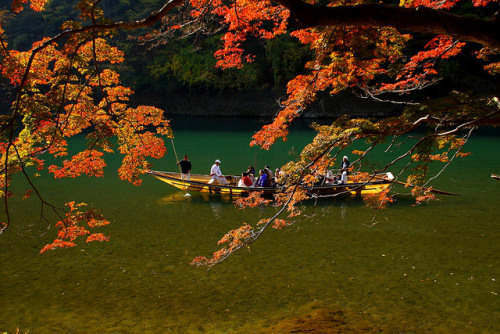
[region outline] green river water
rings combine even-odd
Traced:
[[[100,209],[113,224],[99,230],[112,237],[109,242],[85,244],[82,239],[77,247],[38,254],[39,250],[56,235],[54,227],[41,237],[25,237],[18,234],[38,235],[42,228],[36,223],[41,207],[35,198],[24,201],[12,199],[13,226],[0,238],[0,331],[28,333],[399,333],[500,333],[500,183],[490,178],[491,173],[500,173],[500,134],[492,130],[476,134],[465,147],[475,155],[455,162],[434,184],[436,188],[462,194],[458,196],[440,196],[438,201],[415,207],[412,200],[403,196],[375,217],[361,200],[353,198],[323,200],[303,205],[305,216],[284,230],[269,230],[248,250],[243,250],[209,270],[188,265],[195,256],[210,254],[217,249],[217,241],[228,231],[246,222],[252,225],[276,211],[274,207],[237,210],[230,199],[193,193],[191,197],[153,178],[145,176],[143,186],[136,187],[118,179],[116,169],[121,161],[111,156],[104,178],[80,178],[64,180],[41,178],[35,181],[48,200],[61,204],[70,200],[87,203]],[[278,167],[312,138],[313,132],[304,124],[296,125],[287,142],[280,142],[269,152],[247,147],[251,134],[263,124],[253,120],[195,118],[172,120],[178,156],[188,153],[193,164],[193,173],[208,173],[215,158],[222,160],[221,168],[224,174],[239,174],[249,165]],[[175,159],[170,146],[169,155],[153,167],[160,170],[176,170]],[[391,161],[380,154],[380,162]]]

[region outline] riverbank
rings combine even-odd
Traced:
[[[221,94],[205,93],[187,93],[163,94],[151,93],[134,96],[132,103],[136,105],[152,105],[164,109],[168,115],[179,116],[240,117],[265,118],[273,117],[280,110],[279,101],[283,99],[285,93],[270,89],[256,91],[234,92]],[[401,105],[379,102],[367,99],[362,99],[351,94],[344,93],[333,96],[327,95],[322,96],[303,113],[302,118],[335,118],[346,114],[355,117],[382,117],[394,115],[400,113],[402,109]]]

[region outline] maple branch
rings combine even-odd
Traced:
[[[11,120],[3,130],[11,125],[18,114],[21,94],[25,84],[27,82],[34,58],[38,53],[53,43],[69,35],[87,32],[95,32],[95,30],[109,30],[118,29],[131,30],[151,26],[160,20],[172,10],[181,4],[185,0],[170,0],[159,10],[152,13],[144,19],[130,22],[121,21],[108,24],[93,24],[84,27],[73,29],[68,29],[49,39],[44,42],[39,46],[33,49],[24,71],[22,78],[18,87],[17,98],[11,118]]]
[[[40,221],[44,221],[47,223],[45,228],[45,232],[41,233],[38,237],[43,236],[50,228],[50,224],[49,220],[45,217],[44,210],[45,206],[50,207],[58,217],[62,220],[63,218],[57,210],[61,210],[66,211],[62,208],[60,208],[46,201],[38,189],[34,184],[32,180],[26,171],[24,162],[22,157],[18,150],[17,146],[13,143],[13,147],[15,151],[16,155],[20,162],[20,167],[23,174],[25,178],[32,188],[41,203],[40,214]],[[28,237],[32,237],[27,235],[18,233],[18,235]],[[10,215],[7,220],[10,224]],[[3,232],[3,229],[0,233]]]
[[[21,158],[14,143],[14,123],[17,116],[19,115],[22,93],[29,78],[35,56],[50,45],[68,36],[82,33],[91,32],[94,37],[96,31],[119,29],[131,30],[151,26],[160,20],[165,16],[173,9],[180,5],[185,0],[170,0],[160,10],[153,12],[144,19],[130,22],[121,21],[108,24],[96,24],[94,15],[92,10],[92,18],[93,24],[84,27],[73,29],[68,29],[51,38],[47,39],[37,47],[33,49],[31,53],[17,89],[16,95],[16,99],[9,121],[0,130],[1,133],[8,129],[8,139],[6,148],[5,159],[2,172],[6,180],[3,189],[4,195],[3,201],[5,205],[6,223],[0,225],[0,235],[7,229],[10,224],[11,220],[9,212],[8,197],[9,187],[8,176],[10,167],[8,163],[9,159],[9,151],[13,146],[21,162],[21,169],[37,194],[42,203],[42,216],[43,214],[43,205],[49,205],[55,210],[56,207],[45,201],[41,196],[25,172],[23,163]],[[8,53],[8,51],[4,43],[3,39],[0,39],[0,46]],[[97,0],[93,4],[94,9],[101,0]],[[94,47],[94,61],[95,59],[95,45]]]
[[[461,16],[425,7],[407,8],[392,5],[378,4],[364,4],[353,6],[347,6],[329,7],[309,4],[299,0],[274,0],[291,11],[292,26],[300,29],[321,26],[389,26],[399,29],[419,33],[430,33],[449,36],[464,41],[473,42],[500,49],[500,22],[497,18],[490,20]]]
[[[383,94],[377,92],[375,93],[371,92],[368,88],[364,88],[359,85],[357,87],[363,92],[367,95],[356,94],[355,92],[355,95],[363,99],[367,99],[370,98],[374,100],[374,101],[388,103],[404,105],[418,105],[420,104],[416,102],[404,101],[390,100],[378,98],[377,95]],[[433,82],[430,82],[426,85],[418,88],[422,89],[427,87],[435,83],[435,81],[431,81]],[[409,92],[411,90],[417,90],[417,88],[412,88],[408,90],[405,92]],[[391,91],[390,93],[395,93],[395,91]]]
[[[431,182],[435,179],[439,177],[448,167],[458,155],[462,150],[466,143],[467,143],[475,128],[471,128],[467,134],[463,137],[464,141],[456,151],[452,157],[446,164],[437,174],[432,177],[429,178],[423,186],[424,187],[425,187]]]
[[[485,120],[491,119],[494,115],[500,114],[500,109],[498,110],[494,111],[484,116],[477,119],[474,119],[465,123],[463,123],[459,124],[456,128],[439,134],[439,136],[444,136],[448,135],[453,134],[464,128],[474,126],[472,125],[483,124],[481,123]],[[497,97],[495,99],[498,101]]]
[[[72,29],[73,32],[84,32],[92,30],[106,30],[117,29],[132,30],[151,26],[158,22],[172,10],[182,4],[186,0],[170,0],[161,8],[157,11],[152,12],[152,13],[143,19],[129,22],[123,21],[116,22],[108,24],[95,24],[84,27],[77,29]]]

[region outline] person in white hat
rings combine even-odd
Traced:
[[[213,179],[209,182],[212,183],[214,179],[216,181],[221,185],[226,185],[227,183],[226,179],[222,173],[221,174],[220,165],[221,161],[217,159],[214,164],[211,168],[210,175],[212,178]]]
[[[347,156],[344,156],[342,161],[341,164],[340,169],[343,173],[343,171],[347,171],[350,166],[350,163]]]
[[[344,184],[348,182],[347,179],[347,175],[351,173],[349,171],[350,163],[347,156],[344,156],[342,161],[341,164],[340,172],[341,174],[341,178],[340,183]]]

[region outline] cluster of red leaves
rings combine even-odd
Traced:
[[[227,245],[213,253],[211,259],[204,256],[197,256],[190,264],[198,266],[202,265],[210,267],[222,261],[236,251],[244,246],[248,246],[252,242],[266,229],[268,225],[275,229],[281,229],[294,223],[283,219],[276,217],[261,219],[257,224],[258,228],[256,229],[245,223],[237,229],[230,231],[219,240],[218,245]],[[275,195],[275,200],[274,204],[279,205],[287,205],[287,209],[291,218],[301,213],[294,205],[308,198],[308,196],[302,188],[291,187],[286,192]],[[252,208],[261,205],[267,205],[273,203],[273,201],[262,198],[262,192],[252,192],[248,197],[239,199],[234,202],[236,207],[243,208]]]
[[[55,178],[72,177],[76,177],[86,173],[87,176],[91,176],[102,177],[104,174],[103,169],[106,165],[103,158],[104,153],[99,151],[93,150],[86,150],[73,156],[71,160],[67,160],[63,161],[63,167],[59,168],[54,165],[49,166],[49,172],[53,173]]]
[[[191,263],[191,265],[202,266],[212,266],[224,260],[233,253],[243,247],[248,245],[256,239],[271,222],[273,221],[272,228],[277,229],[281,229],[292,224],[293,223],[286,220],[274,217],[274,218],[261,219],[257,224],[259,226],[264,226],[257,230],[245,223],[240,227],[227,233],[218,241],[218,245],[226,245],[212,254],[211,259],[204,256],[197,256]]]
[[[275,229],[281,229],[287,226],[289,226],[293,224],[293,222],[289,221],[279,218],[264,218],[266,219],[262,219],[256,224],[259,226],[263,226],[261,225],[267,226],[272,220],[273,224],[270,226]]]
[[[394,197],[388,192],[390,192],[390,188],[389,187],[378,193],[374,193],[366,194],[363,198],[363,199],[368,206],[369,207],[373,209],[381,209],[385,208],[388,204],[394,202]]]
[[[89,209],[85,211],[80,210],[87,204],[81,203],[70,202],[66,204],[69,209],[64,218],[56,223],[56,227],[58,230],[57,238],[51,243],[46,245],[41,249],[40,253],[43,253],[48,250],[53,250],[59,248],[65,248],[77,246],[75,240],[79,237],[86,235],[88,235],[86,242],[99,241],[108,241],[110,238],[101,233],[90,233],[89,228],[101,227],[109,224],[109,221],[103,218],[102,214],[93,209]]]
[[[276,218],[273,223],[272,227],[275,229],[281,229],[285,227],[289,226],[293,223],[292,222],[284,220],[285,219]]]
[[[302,211],[298,208],[296,204],[310,198],[310,196],[307,192],[307,190],[301,187],[297,186],[293,186],[288,188],[283,192],[275,195],[275,204],[279,206],[286,205],[288,214],[288,217],[294,217],[300,215]]]
[[[30,198],[33,192],[33,189],[28,189],[25,193],[23,197],[23,199],[27,199]]]
[[[357,155],[364,155],[365,153],[365,151],[355,150],[354,150],[350,153]]]
[[[448,162],[449,160],[449,158],[447,152],[442,152],[442,153],[431,155],[429,155],[429,159],[432,161]]]
[[[418,162],[431,162],[436,161],[445,163],[449,162],[451,156],[464,157],[471,155],[471,152],[463,152],[461,151],[466,142],[464,138],[459,138],[452,136],[443,136],[435,138],[431,143],[430,141],[429,146],[434,148],[438,150],[439,152],[435,154],[430,153],[429,149],[426,149],[421,152],[416,153],[412,155],[412,160]]]
[[[432,194],[432,187],[425,188],[421,187],[413,187],[412,191],[412,195],[414,196],[416,201],[415,205],[419,205],[421,204],[435,199],[435,196],[433,192]]]
[[[406,90],[422,87],[428,82],[428,77],[437,73],[433,68],[433,64],[438,58],[445,59],[457,55],[465,43],[455,43],[452,46],[450,37],[441,36],[437,36],[426,46],[426,50],[419,53],[410,60],[406,65],[398,80],[403,77],[407,77],[396,84],[382,85],[381,90]],[[461,1],[455,0],[449,0],[445,1],[439,0],[402,0],[399,5],[407,7],[416,7],[423,6],[435,9],[448,10],[456,6]],[[498,55],[499,51],[484,47],[477,54],[478,58],[487,61],[490,55]],[[484,65],[485,70],[492,74],[496,74],[500,73],[500,61]],[[477,7],[484,7],[491,3],[498,2],[498,0],[472,0],[472,4]],[[420,68],[420,73],[415,72],[415,68]]]
[[[402,49],[409,36],[400,34],[395,30],[390,28],[369,27],[349,28],[335,28],[333,27],[295,30],[292,34],[305,44],[309,44],[315,55],[315,59],[307,63],[306,68],[311,73],[298,76],[290,81],[287,87],[289,97],[283,103],[283,108],[271,123],[255,134],[251,145],[260,145],[267,150],[279,138],[287,139],[289,123],[301,114],[305,107],[316,99],[317,92],[329,89],[333,94],[349,87],[354,87],[374,79],[376,75],[386,73],[382,66],[389,58],[399,59],[402,55]],[[197,17],[208,10],[220,17],[222,22],[228,26],[228,32],[223,36],[224,46],[216,53],[219,68],[242,67],[245,61],[249,62],[253,59],[251,55],[244,55],[244,41],[250,36],[265,39],[270,39],[286,32],[289,11],[268,1],[258,1],[238,0],[227,3],[219,1],[198,0],[190,2],[194,9],[192,16]],[[358,55],[366,46],[374,52],[360,59]],[[333,0],[329,5],[341,4]]]
[[[423,6],[435,9],[450,9],[454,7],[459,1],[460,0],[449,0],[445,1],[439,0],[406,0],[408,1],[402,0],[402,4],[407,7],[416,7]]]
[[[381,85],[379,92],[396,92],[403,93],[422,88],[431,83],[437,72],[434,67],[438,59],[448,59],[459,54],[465,43],[457,43],[447,36],[440,35],[435,37],[426,45],[424,50],[411,57],[410,61],[405,64],[403,68],[398,74],[395,79],[396,83],[386,83]]]
[[[414,173],[408,176],[406,181],[405,183],[405,187],[412,187],[416,185],[422,184],[424,180],[424,172],[423,174],[424,167],[421,166],[426,166],[421,164],[417,167],[421,169],[421,173]]]
[[[353,182],[362,182],[368,180],[370,180],[370,176],[368,172],[357,172],[357,173],[350,175],[349,179]]]
[[[30,0],[30,8],[34,10],[35,11],[40,11],[44,10],[45,6],[48,1],[49,0]],[[24,6],[23,5],[28,3],[28,0],[13,0],[11,6],[13,12],[17,13],[21,12],[24,8]]]
[[[250,243],[254,234],[254,228],[245,223],[237,229],[230,231],[226,234],[218,241],[218,245],[228,245],[213,253],[212,258],[209,259],[203,256],[196,257],[191,263],[192,265],[201,266],[199,265],[211,266],[217,263],[222,261],[235,251],[246,245]]]
[[[215,57],[218,59],[217,66],[221,68],[241,68],[245,62],[253,62],[253,55],[249,54],[245,55],[243,46],[242,45],[249,36],[255,36],[266,39],[270,39],[285,32],[289,15],[289,11],[285,10],[281,7],[275,5],[269,1],[260,1],[238,0],[230,2],[207,0],[194,0],[190,2],[194,9],[192,14],[195,18],[202,13],[208,7],[212,13],[221,17],[221,23],[227,26],[228,32],[224,35],[222,39],[224,43],[223,47],[215,53]]]
[[[266,205],[271,204],[272,200],[263,198],[262,196],[262,192],[256,191],[255,192],[251,192],[247,197],[242,197],[238,199],[234,202],[236,207],[240,209],[251,208],[256,207],[262,205]]]
[[[482,48],[481,50],[476,53],[477,58],[485,61],[488,62],[492,56],[497,56],[499,52],[500,51],[489,48]],[[500,74],[500,62],[494,62],[484,65],[484,69],[488,72],[493,75],[496,74]]]

